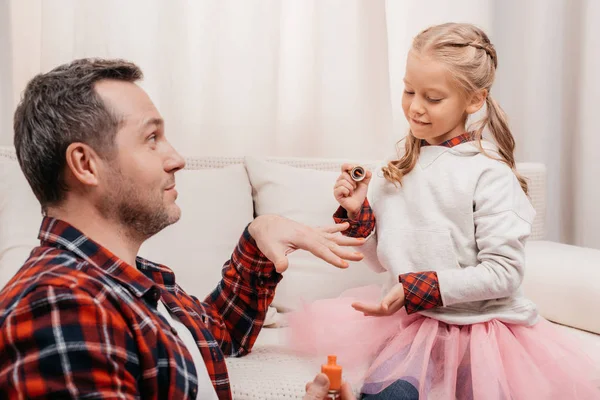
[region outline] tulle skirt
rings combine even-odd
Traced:
[[[417,314],[408,315],[404,309],[389,317],[367,317],[350,307],[353,301],[379,302],[381,292],[377,286],[348,290],[340,298],[316,301],[289,315],[290,345],[295,351],[308,355],[324,357],[329,354],[335,354],[344,370],[344,378],[367,394],[378,393],[397,380],[406,380],[417,388],[422,399],[600,399],[600,390],[597,385],[598,370],[577,343],[565,336],[544,318],[531,327],[507,324],[495,320],[471,325],[451,325]]]

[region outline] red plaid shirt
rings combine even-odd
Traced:
[[[168,308],[191,332],[197,343],[219,399],[231,399],[231,392],[224,356],[242,356],[250,351],[262,326],[266,312],[281,276],[259,250],[247,230],[243,234],[231,258],[223,267],[223,278],[214,291],[202,302],[186,293],[176,284],[173,271],[138,257],[135,267],[130,266],[65,222],[45,217],[40,232],[41,245],[35,249],[22,268],[0,293],[0,398],[21,399],[55,398],[196,399],[198,378],[192,359],[175,329],[157,312],[157,302],[162,298]]]
[[[466,142],[473,141],[474,139],[474,133],[472,132],[465,132],[465,133],[450,139],[438,145],[439,146],[450,147],[450,148]],[[430,146],[430,144],[425,140],[421,140],[422,147],[423,146]]]
[[[399,282],[402,283],[405,295],[405,307],[408,314],[433,308],[443,306],[437,274],[434,270],[419,272],[403,274],[399,276]],[[343,233],[348,236],[365,238],[369,236],[375,228],[376,220],[373,212],[367,199],[365,200],[362,207],[355,220],[349,219],[346,210],[340,206],[333,216],[335,223],[349,222],[350,228]],[[473,134],[468,132],[443,142],[438,146],[452,147],[473,140]],[[429,144],[423,140],[421,145],[428,146]]]

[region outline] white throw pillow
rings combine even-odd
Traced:
[[[181,220],[168,227],[144,243],[140,251],[141,256],[155,262],[164,264],[175,272],[178,284],[189,294],[196,295],[201,301],[215,288],[221,277],[222,266],[230,257],[246,226],[253,218],[253,209],[250,184],[243,163],[219,169],[183,170],[176,174],[176,186],[179,195],[177,200],[182,212]]]
[[[254,207],[256,215],[277,214],[311,226],[320,226],[334,224],[332,215],[339,206],[333,196],[333,186],[340,172],[335,171],[326,171],[298,168],[266,161],[255,157],[246,157],[245,163],[253,190]],[[282,311],[293,310],[304,301],[335,297],[347,289],[368,284],[385,282],[386,274],[375,274],[363,262],[351,262],[348,269],[340,270],[305,251],[297,251],[289,255],[290,266],[277,288],[273,306]]]
[[[573,246],[564,244],[546,241],[529,241],[526,246],[526,268],[523,286],[525,295],[536,304],[541,315],[550,320],[564,325],[600,334],[600,292],[597,285],[600,280],[600,250]]]
[[[39,244],[38,235],[42,220],[41,207],[21,170],[17,161],[2,157],[0,161],[0,288],[3,288],[20,268],[28,257],[32,249]]]

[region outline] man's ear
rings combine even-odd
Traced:
[[[73,179],[78,181],[82,184],[88,186],[97,186],[99,181],[99,164],[100,160],[98,154],[88,145],[80,142],[76,142],[68,145],[66,152],[66,160],[67,166]]]
[[[479,111],[483,106],[486,101],[488,94],[487,89],[482,89],[471,96],[471,97],[466,109],[467,114],[473,114]]]

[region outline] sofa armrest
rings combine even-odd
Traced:
[[[537,304],[540,314],[547,319],[568,326],[600,334],[600,278],[600,250],[579,247],[546,241],[530,241],[526,247],[526,268],[523,288],[526,296]]]

